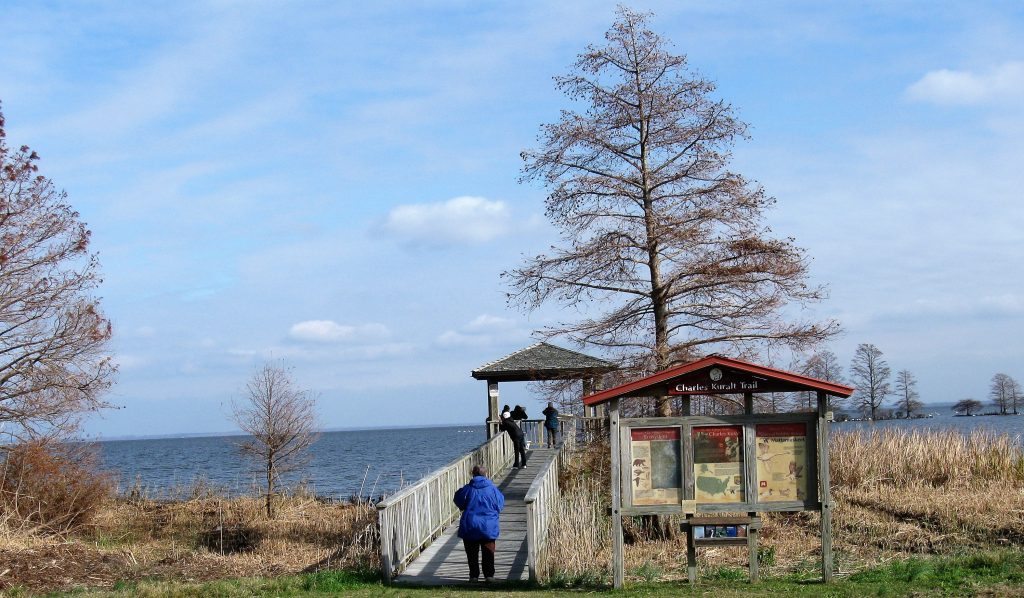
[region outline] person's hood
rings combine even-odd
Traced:
[[[490,479],[484,476],[474,476],[470,483],[473,488],[479,489],[494,485],[493,484]]]

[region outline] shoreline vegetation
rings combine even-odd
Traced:
[[[276,518],[266,518],[263,496],[227,498],[201,484],[165,501],[139,495],[103,496],[86,522],[60,533],[49,533],[5,504],[0,512],[0,594],[25,597],[74,590],[121,595],[171,596],[218,595],[301,595],[336,592],[371,595],[383,591],[377,580],[376,509],[369,503],[331,503],[300,491],[278,498]],[[1024,583],[1024,453],[1017,438],[984,431],[838,431],[832,439],[836,595],[856,595],[875,587],[905,587],[920,593],[954,569],[968,588],[986,587],[989,595],[1015,595],[1008,588]],[[550,531],[551,554],[559,556],[543,564],[548,592],[568,588],[600,589],[609,587],[610,542],[607,488],[609,465],[607,447],[593,445],[575,454],[561,481],[563,499]],[[747,586],[744,548],[705,549],[697,552],[701,582],[727,595],[755,595],[798,590],[817,577],[820,547],[816,512],[766,515],[759,558],[764,582]],[[626,584],[655,595],[686,593],[685,537],[663,539],[640,518],[626,520]],[[972,595],[951,581],[951,595]]]

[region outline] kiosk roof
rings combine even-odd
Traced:
[[[674,394],[699,394],[703,395],[779,392],[820,391],[832,396],[849,397],[856,389],[845,385],[718,355],[711,355],[699,360],[680,365],[644,378],[586,396],[583,401],[586,406],[601,404],[614,398]],[[725,371],[723,382],[716,384],[707,382],[705,372],[710,372],[714,367]]]

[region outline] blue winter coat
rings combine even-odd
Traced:
[[[463,511],[460,519],[458,536],[464,539],[480,541],[497,539],[499,535],[499,513],[504,509],[504,496],[491,480],[483,476],[475,476],[468,484],[456,491],[454,498],[454,502],[459,509]]]

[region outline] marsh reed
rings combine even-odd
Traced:
[[[955,430],[923,431],[907,431],[885,428],[874,430],[840,431],[833,436],[831,446],[831,473],[834,486],[842,488],[859,488],[883,485],[902,487],[924,484],[936,487],[968,488],[972,486],[986,486],[994,482],[1020,485],[1024,483],[1024,455],[1019,438],[979,429],[966,435]]]

